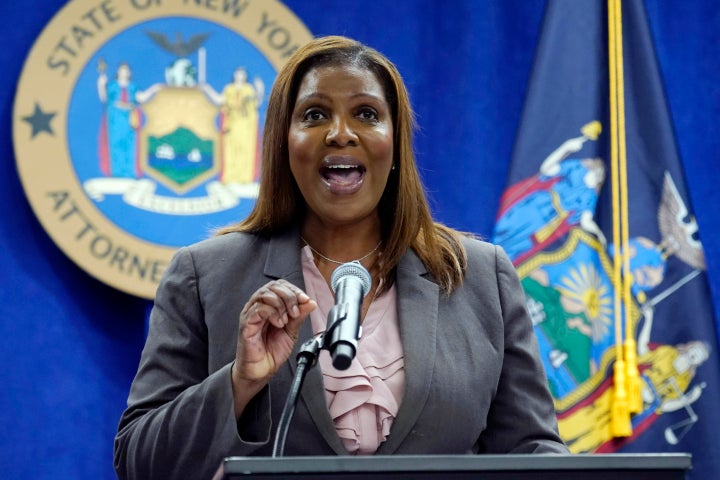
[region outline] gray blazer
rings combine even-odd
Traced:
[[[177,251],[159,287],[151,316],[149,334],[115,441],[115,467],[120,478],[210,478],[225,456],[271,455],[276,426],[296,367],[295,354],[247,408],[239,422],[234,417],[230,369],[235,355],[239,313],[251,293],[272,279],[284,278],[304,289],[298,231],[267,237],[237,233],[217,237]],[[405,365],[405,387],[402,403],[387,439],[376,454],[568,453],[558,434],[553,402],[547,386],[523,292],[511,262],[498,246],[467,238],[468,270],[464,284],[449,296],[442,294],[417,256],[410,250],[397,267],[398,310]],[[347,455],[336,433],[327,407],[321,372],[317,366],[308,372],[287,439],[285,455]],[[309,320],[301,328],[298,346],[313,335]]]

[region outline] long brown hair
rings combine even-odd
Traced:
[[[383,246],[379,275],[383,280],[383,290],[387,290],[394,280],[395,268],[408,248],[413,248],[445,293],[449,293],[462,282],[467,262],[466,254],[457,231],[433,221],[415,161],[412,143],[414,117],[405,85],[395,65],[379,52],[354,40],[339,36],[329,36],[316,39],[296,50],[279,72],[270,94],[265,122],[259,195],[254,208],[246,219],[237,224],[220,230],[220,234],[238,231],[271,234],[287,229],[304,216],[306,205],[289,167],[288,138],[291,117],[300,83],[310,70],[325,65],[358,66],[371,70],[382,84],[393,119],[395,169],[391,171],[386,187],[377,207],[381,222]]]

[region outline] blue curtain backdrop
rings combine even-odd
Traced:
[[[84,273],[55,246],[36,219],[24,195],[15,166],[11,133],[12,101],[23,61],[42,29],[66,2],[59,0],[37,0],[33,2],[4,2],[0,5],[1,41],[0,129],[0,201],[4,207],[0,227],[0,343],[0,359],[4,370],[0,403],[0,469],[4,478],[112,478],[112,441],[143,343],[149,302],[113,290]],[[420,127],[416,140],[418,159],[437,219],[452,226],[490,237],[510,168],[511,154],[523,107],[545,5],[544,1],[473,0],[440,2],[432,0],[396,0],[365,2],[286,0],[286,5],[316,34],[346,34],[374,46],[395,61],[407,82]],[[718,56],[720,52],[720,8],[715,0],[645,0],[645,4],[685,175],[690,202],[698,221],[707,260],[707,271],[715,312],[720,311],[720,220],[718,215],[720,168],[716,153],[720,146],[720,96]],[[693,305],[684,306],[692,316]]]

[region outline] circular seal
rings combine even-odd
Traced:
[[[75,263],[100,281],[133,295],[153,299],[159,279],[177,248],[208,237],[214,229],[241,220],[249,213],[257,196],[260,150],[267,96],[278,69],[293,51],[313,37],[307,28],[288,8],[276,0],[224,0],[107,0],[91,3],[73,0],[52,19],[35,43],[23,68],[14,103],[13,138],[18,172],[31,207],[50,237]]]

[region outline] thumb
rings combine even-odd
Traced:
[[[287,331],[293,338],[297,338],[299,330],[302,324],[309,314],[317,308],[317,303],[313,300],[308,300],[307,302],[297,305],[299,311],[298,315],[289,319],[289,321],[285,327]]]

